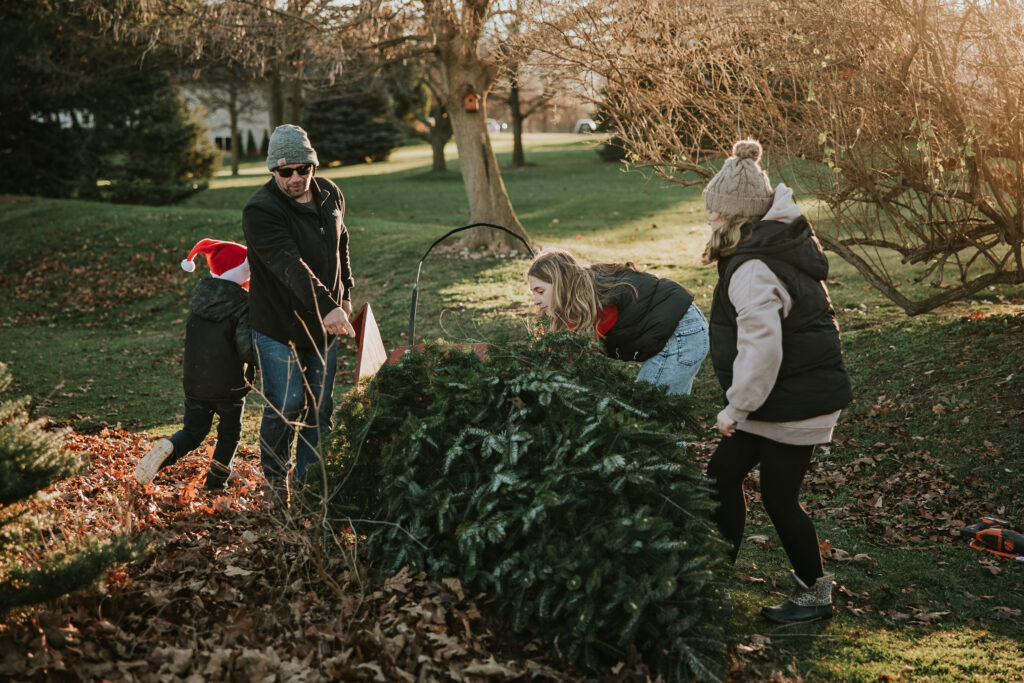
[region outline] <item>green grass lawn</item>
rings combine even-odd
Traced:
[[[829,624],[773,627],[756,617],[761,605],[784,597],[789,566],[752,488],[750,535],[737,564],[732,631],[737,680],[765,678],[846,681],[1024,681],[1024,566],[983,556],[955,537],[956,528],[981,513],[1003,516],[1024,530],[1024,502],[1019,483],[1024,465],[1024,287],[1001,287],[913,319],[872,291],[852,268],[831,254],[830,284],[857,398],[841,420],[834,443],[818,452],[805,495],[838,582],[838,618]],[[141,207],[14,197],[0,198],[0,287],[0,359],[11,366],[15,395],[31,394],[35,413],[88,432],[114,424],[155,437],[174,432],[181,418],[181,346],[190,293],[199,277],[182,271],[178,264],[198,238],[242,240],[241,207],[267,175],[261,163],[249,163],[237,178],[221,174],[206,191],[177,207]],[[718,274],[699,263],[707,228],[699,190],[667,186],[662,180],[598,161],[589,136],[537,135],[527,137],[527,167],[503,173],[516,212],[537,246],[564,246],[588,260],[633,260],[691,287],[705,312]],[[322,170],[339,184],[347,199],[357,306],[371,302],[388,350],[407,343],[411,289],[422,250],[445,231],[468,222],[465,194],[456,162],[443,174],[429,173],[429,147],[400,148],[388,163]],[[534,317],[523,275],[525,262],[517,260],[460,260],[433,254],[423,263],[416,337],[463,341],[484,339],[498,327],[528,336]],[[715,441],[710,431],[720,398],[713,374],[705,366],[693,392],[708,432],[694,450],[704,458]],[[341,354],[336,400],[343,401],[355,367],[350,343]],[[248,400],[243,444],[254,445],[260,400],[253,394]],[[510,162],[510,140],[498,135],[495,144],[503,167]],[[807,201],[808,215],[824,228],[829,219]]]

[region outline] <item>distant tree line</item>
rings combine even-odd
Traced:
[[[172,79],[173,66],[168,55],[157,50],[144,55],[142,49],[113,40],[88,19],[76,14],[72,2],[58,0],[48,3],[4,3],[0,12],[6,35],[0,46],[0,99],[5,103],[0,113],[0,159],[5,167],[18,172],[3,174],[0,184],[2,192],[154,204],[177,202],[205,187],[216,168],[219,156],[186,105],[182,89]]]
[[[187,102],[182,85],[187,82],[205,94],[199,98],[207,110],[226,109],[236,122],[239,111],[268,104],[266,82],[250,72],[215,62],[195,64],[195,73],[183,74],[181,56],[167,48],[147,46],[117,38],[94,19],[81,14],[71,0],[55,0],[49,3],[4,3],[0,17],[11,36],[0,44],[0,161],[19,171],[0,178],[0,192],[157,205],[176,203],[205,188],[220,165],[222,153]],[[391,92],[407,89],[365,80],[337,82],[331,87],[304,87],[308,94],[299,101],[300,123],[309,129],[323,162],[347,164],[384,160],[412,132],[417,110],[428,107],[421,92],[412,100],[407,93],[399,103]],[[263,130],[259,146],[251,130],[245,138],[233,123],[231,135],[222,143],[236,174],[240,160],[265,156],[270,132]]]

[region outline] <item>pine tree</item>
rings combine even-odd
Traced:
[[[392,118],[390,100],[385,92],[375,88],[353,89],[350,85],[336,87],[311,99],[303,109],[303,126],[314,141],[321,163],[339,162],[344,165],[386,160],[392,151],[402,143],[402,133]]]
[[[32,420],[27,411],[28,398],[2,400],[0,404],[0,613],[11,608],[46,601],[87,586],[97,579],[112,563],[137,558],[141,546],[122,537],[107,541],[88,539],[55,552],[40,554],[37,545],[46,528],[43,521],[34,511],[32,500],[38,493],[57,481],[80,472],[86,465],[84,459],[62,451],[62,445],[67,436],[67,430],[46,430],[41,420]],[[0,395],[5,394],[12,380],[7,366],[0,362]]]
[[[259,152],[256,146],[255,138],[251,129],[247,132],[247,139],[245,151],[245,156],[248,158],[258,158]]]
[[[170,77],[176,62],[169,53],[121,43],[102,31],[69,0],[43,3],[0,3],[0,22],[12,32],[9,40],[0,41],[0,155],[0,163],[11,166],[31,160],[23,174],[0,176],[0,191],[134,203],[163,204],[181,200],[205,187],[219,159],[200,123],[187,106],[181,89]]]

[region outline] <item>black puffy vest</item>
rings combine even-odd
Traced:
[[[852,399],[851,385],[842,359],[838,325],[824,281],[828,273],[828,262],[806,219],[801,217],[788,224],[772,221],[763,221],[744,228],[744,240],[733,254],[718,261],[719,279],[714,292],[710,318],[711,356],[714,369],[724,393],[731,387],[733,362],[737,354],[737,313],[728,296],[729,283],[735,270],[748,260],[757,259],[765,263],[784,284],[792,299],[792,309],[782,321],[783,359],[774,387],[762,406],[750,414],[751,419],[775,422],[801,420],[833,412],[846,406]]]
[[[629,270],[625,270],[613,275],[598,275],[598,281],[603,284],[626,283],[607,289],[607,294],[601,296],[601,306],[614,304],[618,310],[617,322],[606,334],[603,341],[607,355],[620,360],[643,362],[660,352],[676,329],[680,321],[693,302],[693,295],[681,285],[671,280],[657,277],[651,274]]]

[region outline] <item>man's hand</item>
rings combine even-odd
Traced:
[[[347,316],[351,317],[353,308],[351,300],[343,300],[341,306]]]
[[[338,307],[329,312],[323,321],[324,327],[327,332],[335,335],[346,334],[350,337],[355,337],[356,332],[349,320],[348,314],[343,307]],[[352,306],[349,302],[349,310]]]
[[[726,412],[724,409],[717,414],[717,421],[716,425],[721,434],[727,437],[732,436],[735,432],[736,423]]]

